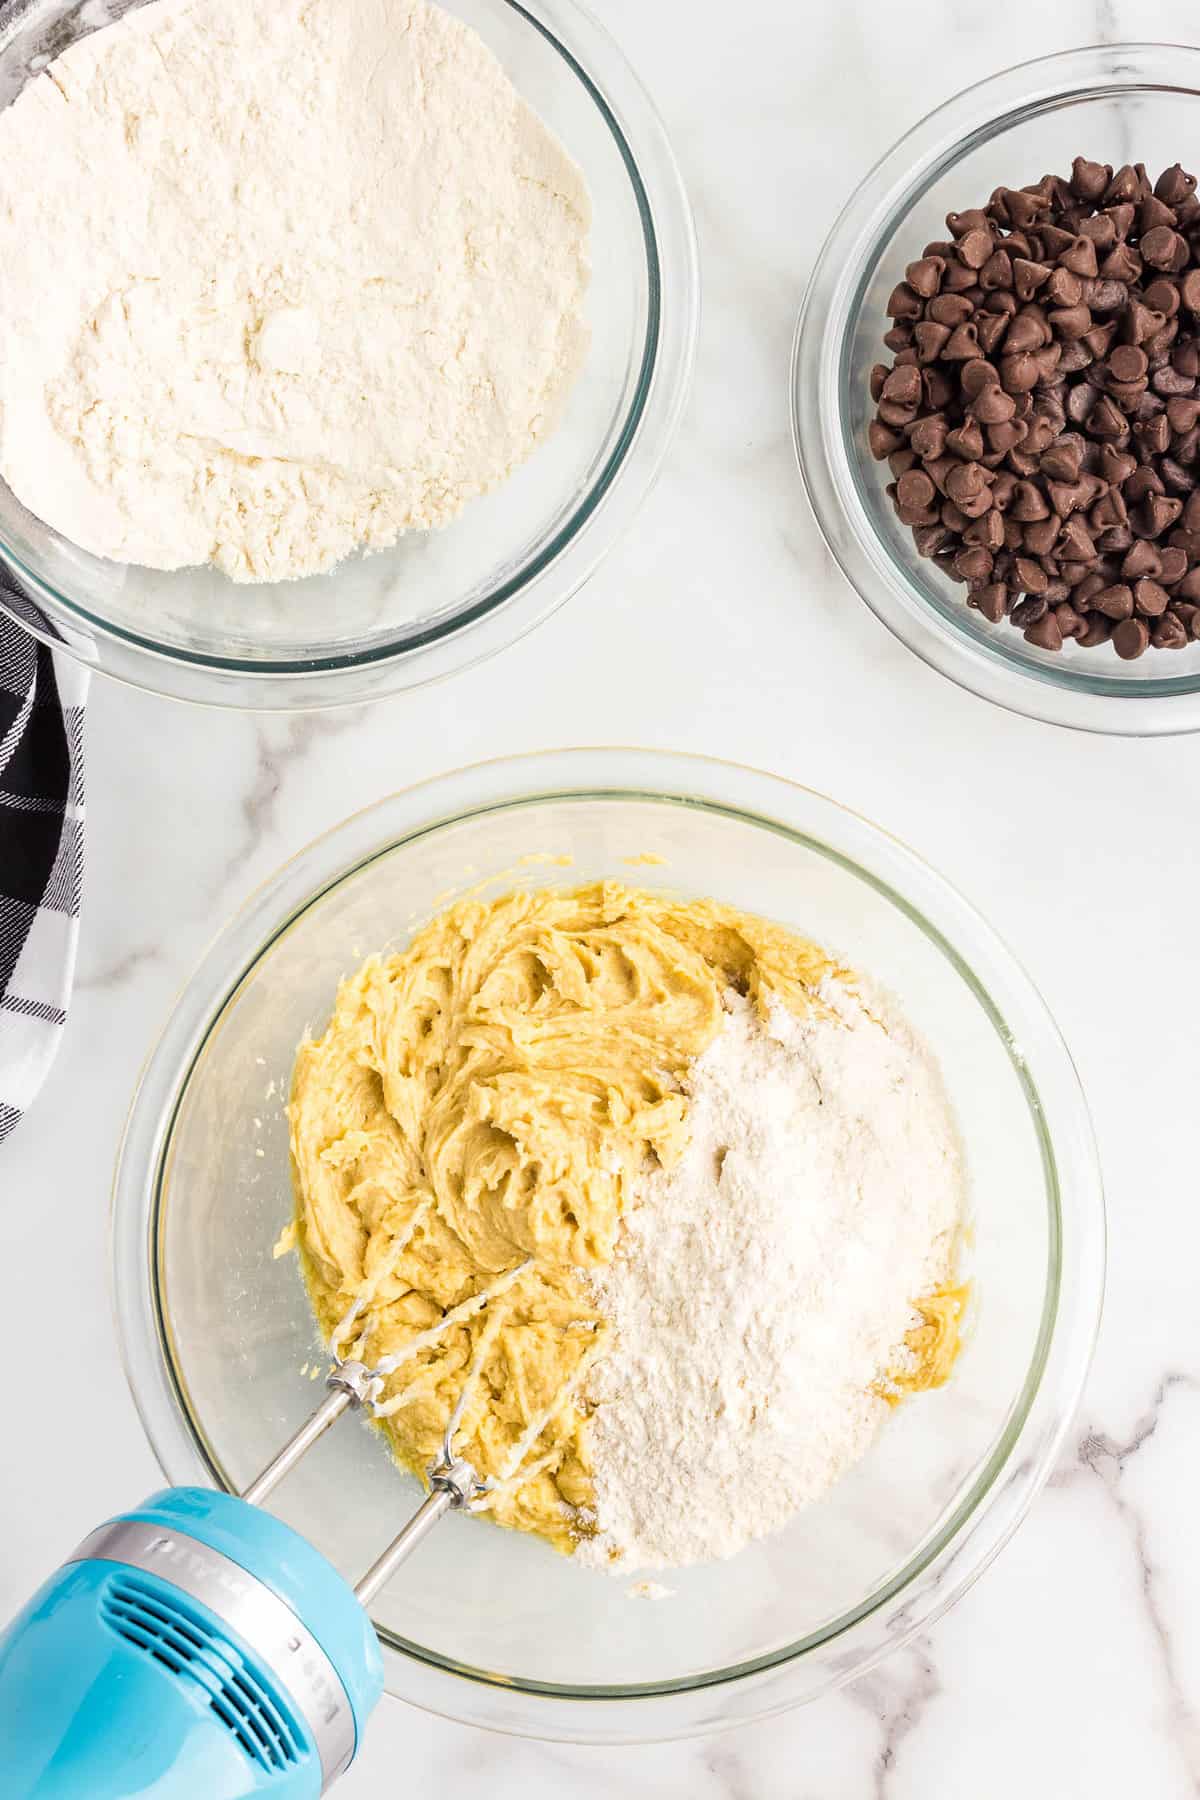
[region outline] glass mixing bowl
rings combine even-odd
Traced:
[[[845,574],[872,610],[910,649],[961,685],[1016,712],[1069,726],[1116,734],[1153,735],[1200,730],[1200,642],[1177,652],[1156,649],[1127,664],[1110,648],[1045,653],[1005,622],[993,626],[965,606],[964,591],[919,556],[886,497],[887,465],[873,462],[865,441],[873,410],[868,387],[870,367],[883,357],[884,308],[892,288],[926,243],[945,236],[945,213],[984,204],[996,185],[1022,186],[1048,172],[1067,173],[1077,154],[1108,163],[1142,160],[1156,173],[1178,160],[1195,170],[1200,114],[1200,50],[1181,46],[1129,44],[1083,48],[1020,65],[965,91],[926,117],[874,167],[841,214],[819,256],[801,312],[794,344],[791,379],[793,435],[801,472],[822,533]]]
[[[982,918],[904,846],[830,800],[763,773],[699,759],[629,750],[570,750],[472,767],[386,799],[315,842],[258,891],[214,943],[178,1002],[137,1092],[119,1161],[113,1210],[116,1305],[131,1388],[167,1476],[240,1490],[315,1405],[321,1390],[304,1376],[325,1368],[293,1257],[271,1255],[291,1210],[284,1101],[293,1051],[306,1027],[323,1028],[338,979],[370,951],[398,944],[457,890],[606,878],[665,886],[759,910],[813,935],[888,984],[939,1054],[967,1147],[972,1183],[970,1264],[976,1295],[970,1338],[949,1385],[898,1408],[864,1461],[788,1528],[726,1562],[668,1574],[669,1599],[632,1598],[629,1581],[578,1566],[540,1542],[468,1517],[450,1516],[373,1604],[390,1692],[440,1713],[521,1734],[614,1742],[707,1731],[802,1702],[862,1671],[956,1600],[1012,1531],[1048,1473],[1084,1381],[1101,1301],[1104,1229],[1101,1185],[1086,1107],[1068,1054],[1035,990]],[[396,1471],[378,1434],[356,1419],[332,1431],[272,1498],[272,1505],[354,1577],[363,1572],[418,1500],[418,1482]]]
[[[391,551],[348,560],[326,574],[295,582],[239,586],[210,568],[164,573],[104,560],[84,552],[34,518],[0,481],[0,556],[40,614],[33,627],[96,669],[154,691],[213,704],[292,709],[362,701],[451,673],[502,648],[538,623],[578,589],[629,522],[653,481],[680,416],[691,372],[698,316],[698,276],[692,216],[665,132],[643,88],[603,28],[574,0],[444,0],[491,47],[519,90],[561,140],[583,171],[593,200],[592,281],[586,308],[592,334],[590,351],[557,431],[500,489],[472,503],[443,531],[408,533]],[[142,0],[112,0],[104,10],[85,0],[0,0],[0,108],[10,103],[32,72],[87,32]]]

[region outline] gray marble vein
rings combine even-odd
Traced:
[[[871,1764],[873,1800],[892,1800],[903,1777],[903,1754],[906,1741],[919,1730],[928,1710],[943,1690],[931,1640],[922,1636],[851,1686],[848,1696],[870,1714],[878,1726],[879,1740]]]
[[[254,729],[255,762],[252,778],[242,797],[241,809],[247,832],[247,849],[258,847],[273,832],[284,789],[308,758],[318,754],[329,755],[331,744],[355,730],[360,715],[353,709],[300,714],[279,724],[256,723]]]
[[[156,943],[132,946],[116,955],[110,960],[94,967],[83,965],[77,975],[76,986],[78,991],[112,990],[119,987],[161,958],[162,950]]]
[[[1196,1792],[1200,1794],[1200,1704],[1194,1682],[1189,1685],[1177,1656],[1173,1635],[1163,1607],[1163,1586],[1171,1576],[1156,1557],[1152,1543],[1153,1527],[1143,1507],[1129,1493],[1126,1477],[1134,1460],[1167,1425],[1168,1400],[1182,1392],[1200,1394],[1200,1380],[1189,1374],[1171,1370],[1160,1379],[1148,1407],[1137,1418],[1128,1434],[1119,1439],[1094,1426],[1086,1430],[1077,1442],[1075,1469],[1060,1470],[1055,1481],[1062,1485],[1081,1471],[1100,1482],[1120,1521],[1136,1561],[1145,1617],[1160,1660],[1166,1715],[1165,1723]]]

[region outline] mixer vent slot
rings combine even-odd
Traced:
[[[214,1631],[198,1609],[194,1610],[178,1595],[164,1596],[151,1584],[125,1575],[111,1577],[102,1593],[101,1618],[111,1631],[163,1665],[179,1682],[196,1684],[206,1693],[211,1709],[249,1757],[268,1773],[282,1772],[300,1763],[304,1754],[300,1734],[277,1699],[262,1684],[231,1643]]]

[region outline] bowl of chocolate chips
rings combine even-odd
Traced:
[[[792,375],[793,432],[802,474],[822,532],[854,588],[916,654],[964,686],[1013,710],[1077,728],[1134,735],[1200,730],[1200,50],[1177,46],[1121,44],[1068,52],[1003,72],[936,109],[885,157],[848,203],[820,256],[797,326]]]

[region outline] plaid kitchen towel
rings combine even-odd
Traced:
[[[0,1143],[8,1135],[42,1084],[56,1054],[65,1020],[74,969],[83,861],[83,718],[88,678],[85,671],[24,632],[6,612],[0,611]],[[21,617],[36,618],[32,605],[0,568],[0,594],[4,607]]]

